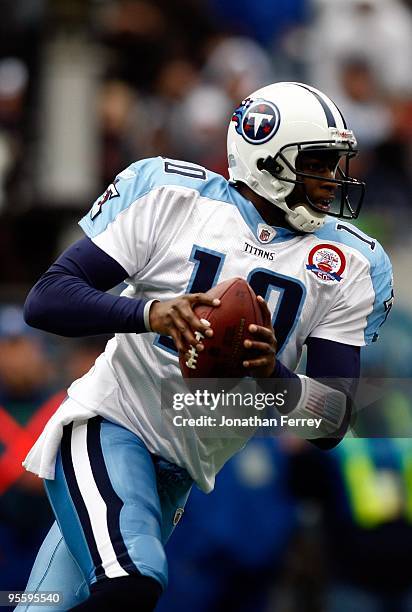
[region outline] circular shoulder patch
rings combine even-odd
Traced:
[[[246,141],[252,144],[261,144],[271,139],[279,129],[280,121],[280,113],[276,105],[271,102],[263,100],[256,100],[244,105],[240,118],[238,115],[238,120],[236,128]]]
[[[326,244],[318,244],[312,248],[308,256],[308,261],[306,268],[315,274],[319,278],[324,281],[340,281],[346,266],[346,259],[344,253],[336,245]]]

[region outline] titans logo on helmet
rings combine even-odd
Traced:
[[[280,123],[280,114],[278,109],[275,104],[264,100],[258,100],[252,101],[250,98],[246,98],[234,113],[231,120],[235,122],[235,129],[246,141],[252,144],[261,144],[271,139],[278,130]]]

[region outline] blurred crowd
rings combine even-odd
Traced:
[[[20,306],[29,288],[61,250],[81,235],[75,223],[119,171],[138,158],[160,155],[193,161],[226,175],[226,127],[233,110],[248,93],[269,82],[287,80],[310,82],[333,97],[358,139],[361,152],[352,173],[367,182],[367,195],[358,225],[381,240],[394,261],[396,302],[379,343],[364,351],[364,374],[390,378],[412,378],[412,306],[409,280],[412,240],[412,1],[406,0],[265,0],[252,4],[243,0],[1,0],[0,39],[0,589],[23,589],[35,552],[52,519],[39,482],[22,472],[20,461],[61,399],[66,384],[89,369],[106,339],[63,340],[28,329],[22,321]],[[183,597],[187,610],[257,612],[404,612],[412,610],[412,579],[407,571],[412,559],[412,442],[408,439],[357,439],[346,440],[336,451],[322,455],[307,445],[285,440],[255,440],[225,468],[211,497],[195,491],[183,520],[170,544],[171,587],[158,609],[162,612],[181,610]],[[392,399],[394,410],[410,412],[411,397],[399,390]]]
[[[262,85],[278,80],[307,81],[324,90],[335,100],[356,133],[362,152],[356,163],[356,174],[367,181],[368,189],[362,222],[391,247],[409,240],[412,140],[412,12],[410,0],[263,0],[252,7],[244,0],[65,0],[49,3],[44,0],[2,0],[2,17],[0,25],[0,253],[0,283],[16,289],[32,282],[61,247],[75,238],[73,229],[76,220],[119,170],[138,158],[157,155],[189,159],[226,175],[225,132],[231,113],[245,95]]]

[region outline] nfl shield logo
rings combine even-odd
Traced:
[[[269,240],[270,236],[270,232],[265,228],[263,229],[262,229],[260,233],[259,238],[262,242],[266,242]]]
[[[257,229],[257,234],[258,240],[262,243],[267,243],[271,241],[276,235],[276,230],[272,227],[266,224],[259,223]]]

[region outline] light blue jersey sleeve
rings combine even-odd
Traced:
[[[80,220],[79,224],[87,235],[92,238],[106,230],[110,223],[114,222],[118,216],[129,208],[137,200],[148,194],[158,186],[161,182],[161,158],[150,158],[135,162],[118,174],[102,195],[98,197],[87,214]]]
[[[391,263],[388,256],[378,241],[351,224],[331,218],[320,231],[315,233],[319,238],[340,243],[358,251],[369,264],[366,277],[358,279],[349,285],[350,289],[345,298],[347,305],[346,313],[341,315],[348,327],[358,316],[361,321],[366,321],[363,331],[363,344],[369,344],[377,340],[380,328],[386,320],[393,303],[393,276]]]
[[[394,299],[393,284],[393,275],[391,263],[388,256],[379,243],[376,243],[376,259],[371,265],[370,274],[375,297],[372,311],[367,318],[367,325],[365,329],[365,343],[370,344],[378,339],[380,328],[386,320],[392,307]]]
[[[199,165],[157,157],[137,161],[118,174],[106,190],[93,204],[90,210],[81,220],[79,224],[96,245],[121,264],[131,276],[143,268],[150,258],[155,247],[157,236],[166,214],[178,215],[182,213],[178,197],[171,198],[166,195],[171,190],[177,191],[182,188],[190,191],[195,199],[207,185],[228,184],[223,178],[208,172]],[[175,207],[174,211],[169,211],[172,199]]]
[[[102,232],[122,213],[130,207],[133,203],[154,191],[158,190],[162,187],[190,189],[202,196],[236,205],[241,198],[234,189],[230,188],[226,179],[220,175],[210,171],[199,165],[189,162],[159,157],[140,160],[133,163],[127,168],[118,174],[102,195],[98,197],[87,214],[78,222],[86,234],[92,238]]]

